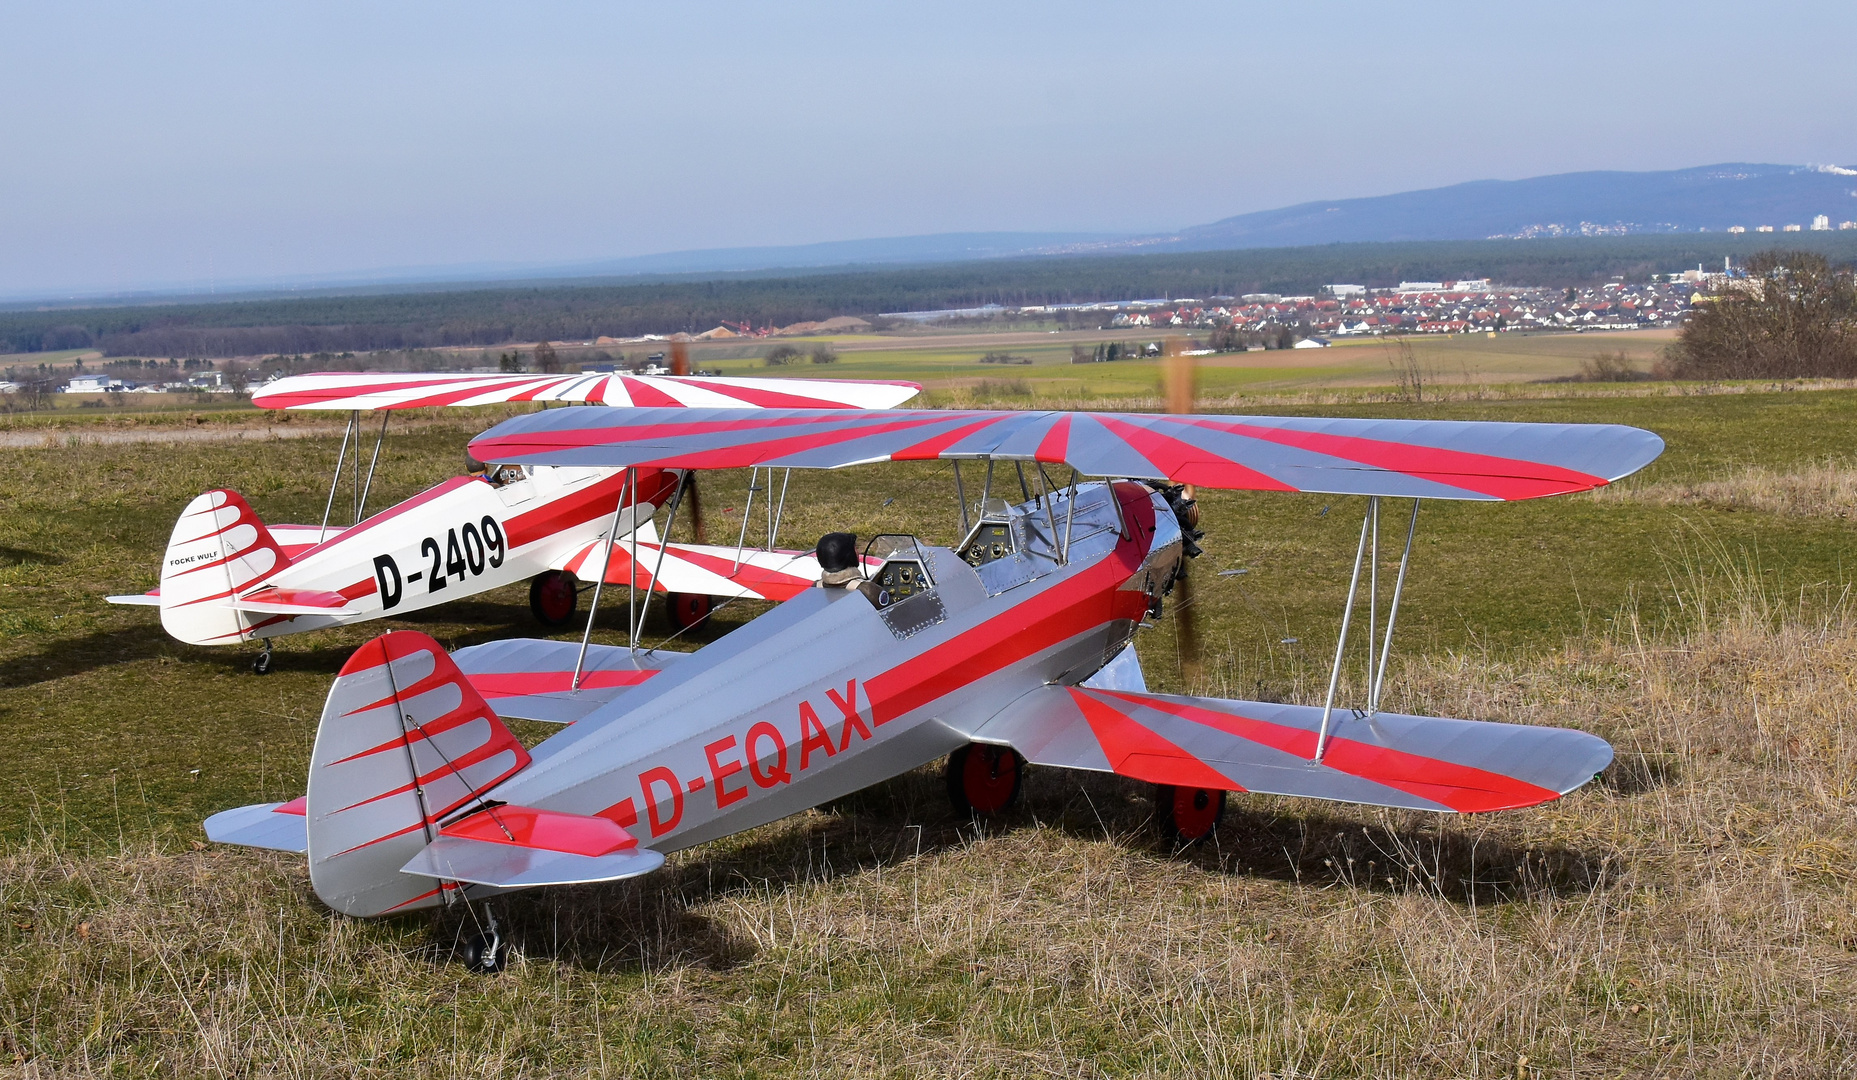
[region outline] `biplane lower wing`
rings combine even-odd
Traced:
[[[577,688],[572,681],[581,646],[577,642],[540,639],[504,639],[461,649],[451,656],[466,679],[498,715],[557,724],[571,724],[620,696],[623,692],[646,681],[664,667],[684,659],[686,654],[671,652],[637,652],[617,646],[589,645]]]
[[[161,602],[159,590],[155,589],[139,594],[108,595],[104,599],[109,603],[118,605],[159,607]]]
[[[1574,730],[1380,712],[1369,718],[1341,708],[1333,713],[1323,762],[1313,762],[1323,710],[1319,707],[1053,686],[1026,695],[971,733],[979,741],[1010,745],[1031,763],[1108,772],[1161,784],[1308,797],[1371,805],[1446,812],[1477,812],[1533,806],[1556,799],[1591,780],[1613,760],[1612,747],[1595,736]]]
[[[647,526],[640,529],[638,539],[624,538],[612,546],[604,574],[608,585],[626,585],[629,579],[638,588],[664,592],[781,601],[817,584],[822,570],[811,552],[716,545],[672,543],[661,546],[655,532]],[[600,559],[608,553],[604,539],[579,547],[561,561],[559,567],[588,582],[598,576]]]

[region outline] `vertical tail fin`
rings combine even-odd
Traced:
[[[402,867],[433,840],[441,820],[530,763],[530,755],[473,688],[441,646],[423,633],[393,632],[372,640],[354,653],[332,685],[317,733],[308,782],[306,806],[311,883],[318,897],[336,911],[358,916],[380,915],[438,905],[452,884],[400,872]]]
[[[192,644],[227,644],[251,637],[257,627],[286,616],[240,613],[225,601],[288,564],[288,557],[243,497],[231,490],[213,490],[190,501],[175,524],[161,569],[160,608],[163,628],[174,638]]]

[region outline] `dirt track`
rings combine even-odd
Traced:
[[[74,445],[213,442],[224,441],[263,441],[341,435],[345,429],[334,425],[285,425],[247,426],[215,425],[156,427],[133,429],[69,429],[55,428],[38,431],[0,431],[0,448],[17,449],[46,449]]]

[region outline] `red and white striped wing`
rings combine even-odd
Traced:
[[[908,410],[829,412],[817,410],[641,409],[612,413],[595,410],[553,410],[507,420],[472,441],[471,450],[481,460],[538,464],[723,468],[754,466],[832,468],[881,461],[980,459],[1032,461],[1076,467],[1083,475],[1169,480],[1217,488],[1499,501],[1534,498],[1596,488],[1644,467],[1662,452],[1664,442],[1650,431],[1618,425],[1207,415]]]
[[[385,410],[443,406],[472,406],[513,402],[597,403],[620,407],[680,407],[866,409],[895,407],[915,396],[922,389],[916,384],[899,381],[650,376],[615,373],[545,374],[461,373],[323,372],[280,378],[254,391],[252,402],[261,408],[303,410]]]
[[[638,588],[666,592],[783,601],[816,584],[822,572],[815,556],[811,553],[713,545],[668,544],[661,555],[658,543],[623,539],[614,545],[605,572],[606,583],[624,585],[630,580]],[[607,546],[603,539],[588,544],[572,554],[561,566],[581,580],[593,581]]]
[[[977,738],[1010,744],[1033,763],[1110,772],[1161,784],[1308,797],[1372,805],[1449,812],[1479,812],[1531,806],[1551,801],[1589,781],[1612,761],[1612,747],[1597,736],[1566,729],[1387,713],[1364,719],[1347,709],[1335,710],[1322,765],[1312,764],[1323,710],[1316,707],[1067,687],[1046,687],[1025,696],[977,730]]]

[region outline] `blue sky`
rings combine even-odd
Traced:
[[[1857,164],[1857,81],[1848,76],[1857,5],[1824,3],[1296,4],[822,4],[0,3],[0,295],[179,286],[402,267],[563,262],[666,251],[976,230],[1141,231],[1171,228],[1289,203],[1585,169],[1662,169],[1725,161]]]

